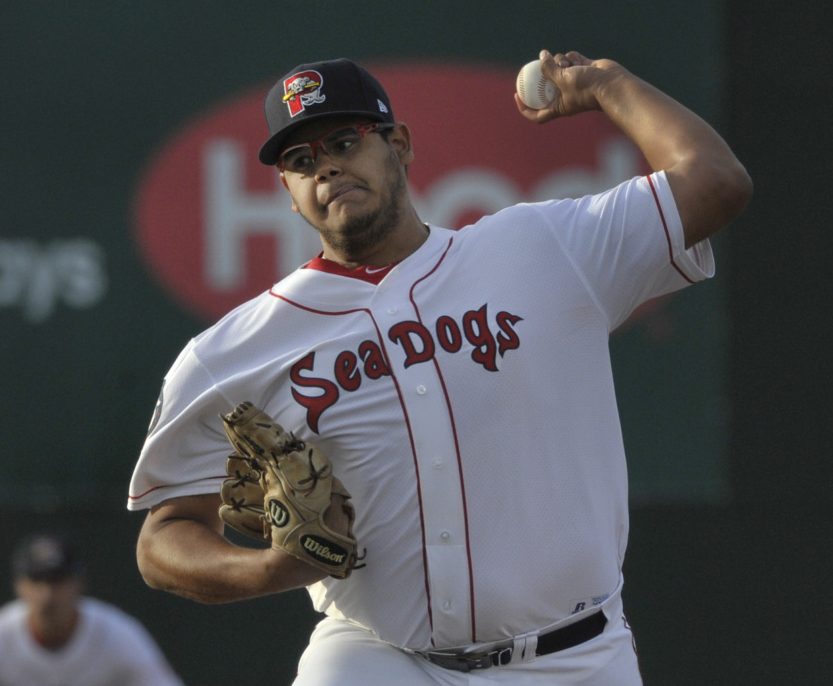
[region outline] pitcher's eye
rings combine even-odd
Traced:
[[[328,137],[323,143],[323,147],[328,153],[337,155],[346,153],[359,143],[360,139],[360,135],[356,129],[352,128],[337,132]]]
[[[310,150],[307,146],[306,150],[302,150],[290,151],[283,156],[283,164],[284,168],[297,173],[302,173],[312,168],[314,164],[314,160]]]

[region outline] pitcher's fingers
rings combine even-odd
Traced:
[[[570,62],[572,66],[588,66],[592,64],[593,60],[586,57],[580,53],[576,51],[570,51],[565,54],[566,59]]]

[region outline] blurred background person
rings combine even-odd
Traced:
[[[40,533],[22,541],[14,552],[12,560],[12,577],[17,598],[0,608],[0,686],[181,686],[182,682],[174,672],[160,649],[141,623],[115,606],[84,595],[84,568],[75,550],[65,538]]]

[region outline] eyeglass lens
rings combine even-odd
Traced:
[[[349,154],[362,139],[362,134],[356,127],[348,127],[331,133],[321,139],[287,149],[281,156],[282,167],[287,170],[300,173],[306,172],[312,169],[318,154],[319,148],[332,158],[342,158]]]

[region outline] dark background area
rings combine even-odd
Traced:
[[[830,194],[832,141],[829,123],[833,102],[826,80],[833,66],[830,38],[831,4],[802,2],[790,5],[733,1],[727,4],[727,136],[755,182],[755,196],[746,214],[729,230],[729,369],[731,502],[722,508],[639,508],[632,513],[631,541],[626,569],[626,605],[637,633],[646,684],[829,684],[833,679],[830,576],[832,569],[833,511],[829,494],[833,448],[833,360],[833,280],[831,276],[833,205]]]
[[[3,99],[0,166],[0,238],[56,239],[83,234],[106,242],[128,222],[125,204],[148,152],[193,114],[225,96],[273,79],[277,70],[325,52],[372,60],[421,57],[520,65],[541,47],[578,46],[589,55],[616,58],[697,109],[727,137],[755,181],[755,198],[745,215],[720,239],[719,265],[728,302],[727,376],[729,497],[721,505],[641,504],[633,508],[625,590],[626,610],[636,633],[645,683],[650,686],[827,684],[833,681],[830,574],[833,569],[833,508],[830,497],[833,426],[833,315],[831,161],[831,4],[752,2],[587,3],[578,8],[555,2],[408,3],[266,2],[83,2],[61,11],[45,1],[5,2],[0,10],[0,73],[8,91],[28,96]],[[90,593],[118,604],[144,621],[189,686],[208,686],[246,679],[287,685],[316,618],[303,591],[231,606],[206,607],[145,588],[135,567],[134,546],[142,515],[123,510],[126,486],[162,374],[185,341],[204,326],[173,303],[147,276],[131,249],[125,249],[110,267],[120,278],[120,300],[90,311],[62,312],[24,336],[17,313],[0,311],[5,476],[0,477],[0,602],[11,595],[7,556],[14,542],[29,531],[58,528],[78,536],[90,564]],[[60,377],[61,383],[122,400],[99,405],[68,395],[60,398],[60,418],[43,413],[40,432],[19,435],[14,417],[38,416],[48,398],[49,383]],[[51,486],[19,488],[17,478],[44,468],[89,485],[68,499]],[[22,374],[21,363],[33,351],[61,364]],[[99,335],[77,340],[70,319],[104,323]],[[274,630],[274,652],[252,648],[254,634]],[[94,104],[79,111],[67,106],[68,95]],[[82,177],[85,191],[67,182]],[[78,431],[55,430],[57,421]],[[46,458],[68,454],[64,464]],[[104,83],[109,97],[99,104]]]

